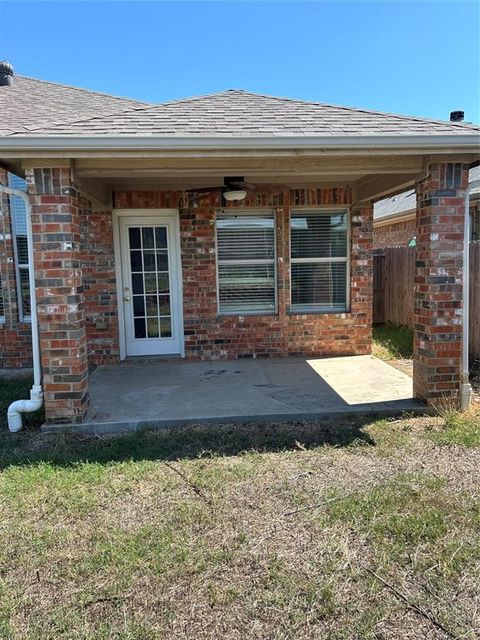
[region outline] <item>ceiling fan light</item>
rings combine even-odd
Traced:
[[[224,192],[223,195],[226,201],[240,201],[245,199],[247,195],[247,191],[245,190],[237,189],[239,190],[229,190]]]

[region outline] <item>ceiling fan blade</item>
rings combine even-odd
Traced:
[[[211,192],[224,190],[225,186],[212,186],[210,187],[201,187],[188,189],[184,190],[189,193],[209,193]]]

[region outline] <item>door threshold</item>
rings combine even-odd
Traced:
[[[183,356],[180,354],[167,354],[169,355],[161,354],[163,355],[137,356],[128,356],[120,363],[125,365],[132,364],[137,364],[161,362],[166,362],[174,360],[182,360]]]

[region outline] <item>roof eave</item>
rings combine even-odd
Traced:
[[[307,149],[314,150],[363,150],[370,152],[393,150],[444,153],[480,153],[480,132],[471,134],[402,136],[319,136],[247,137],[202,137],[184,136],[165,137],[151,136],[146,137],[134,136],[31,136],[21,135],[0,137],[0,150],[90,150],[94,151],[125,150],[137,151],[148,150],[244,150],[278,149],[295,150]]]

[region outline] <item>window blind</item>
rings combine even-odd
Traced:
[[[348,247],[348,217],[346,211],[303,211],[301,212],[292,212],[290,224],[291,254],[291,310],[302,312],[317,311],[345,311],[347,307]]]
[[[275,272],[275,234],[273,214],[223,214],[217,216],[217,256],[219,313],[226,314],[275,313],[276,303]]]
[[[19,314],[19,321],[29,320],[30,310],[29,273],[28,254],[26,206],[23,199],[15,196],[11,196],[10,201],[15,258],[16,280]],[[19,190],[26,191],[26,184],[25,180],[13,174],[9,174],[9,183],[11,187]]]

